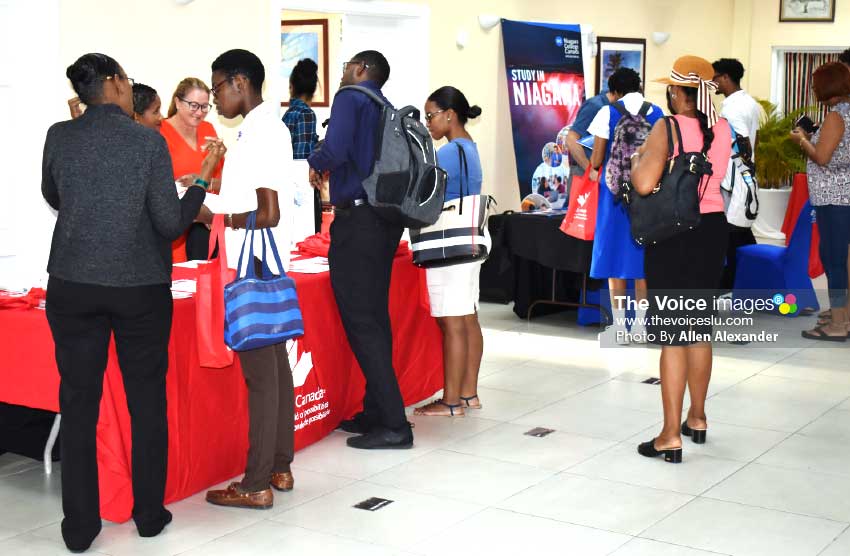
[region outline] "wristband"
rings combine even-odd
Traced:
[[[193,185],[198,185],[202,187],[206,190],[208,190],[209,189],[210,183],[200,178],[196,178],[193,182]]]

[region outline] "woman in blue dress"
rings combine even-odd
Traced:
[[[599,198],[590,275],[594,278],[608,279],[614,322],[605,332],[607,339],[606,344],[612,341],[622,345],[629,344],[629,338],[638,343],[645,343],[644,310],[637,310],[630,336],[625,334],[625,307],[615,302],[615,296],[626,295],[626,281],[632,278],[635,282],[635,296],[637,300],[646,299],[647,288],[644,273],[644,249],[633,240],[631,233],[629,216],[626,208],[610,191],[605,181],[604,168],[609,162],[614,131],[622,116],[621,109],[632,115],[642,114],[650,126],[664,115],[660,106],[647,104],[641,92],[640,76],[633,69],[621,68],[613,73],[608,80],[609,92],[615,97],[612,104],[601,108],[588,128],[588,132],[595,137],[591,163],[591,179],[599,179]]]

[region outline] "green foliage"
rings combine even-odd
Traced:
[[[766,100],[757,100],[764,110],[757,138],[757,146],[755,155],[756,167],[756,177],[761,188],[778,188],[789,184],[794,174],[806,171],[806,160],[799,146],[790,140],[789,135],[797,119],[806,112],[809,107],[805,107],[790,113],[782,117],[779,112],[777,106]]]

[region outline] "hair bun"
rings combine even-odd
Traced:
[[[301,71],[309,73],[317,72],[318,66],[316,62],[309,58],[303,58],[296,63],[295,69]]]
[[[66,77],[73,83],[86,83],[92,81],[95,76],[95,68],[90,64],[82,60],[77,60],[75,63],[69,66],[66,71]]]
[[[482,111],[482,109],[477,105],[473,105],[468,109],[467,113],[467,117],[471,119],[477,118],[477,117],[481,115]]]

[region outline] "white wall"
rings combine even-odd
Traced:
[[[59,28],[59,1],[0,0],[0,105],[4,108],[3,131],[0,135],[0,167],[4,172],[0,185],[0,287],[23,288],[38,284],[44,276],[55,217],[53,212],[43,200],[40,190],[41,162],[45,133],[50,125],[66,116],[68,108],[55,92],[63,90],[64,67],[60,65]]]
[[[748,65],[747,85],[757,96],[768,96],[770,79],[770,46],[785,44],[834,44],[849,41],[850,1],[838,1],[835,24],[779,24],[777,0],[606,0],[602,2],[567,2],[552,10],[555,3],[509,0],[400,0],[396,2],[343,0],[197,0],[183,7],[169,0],[0,0],[29,14],[14,24],[12,34],[0,32],[0,37],[13,36],[14,49],[0,48],[2,65],[21,62],[20,72],[0,71],[1,75],[12,75],[27,91],[25,99],[15,99],[3,117],[2,140],[11,143],[11,159],[18,161],[24,173],[0,181],[4,210],[12,193],[17,200],[11,215],[0,220],[1,225],[42,238],[18,240],[44,245],[25,255],[27,266],[44,267],[47,246],[42,239],[52,226],[38,192],[41,149],[46,125],[66,116],[65,101],[72,93],[64,77],[64,68],[86,51],[104,51],[123,64],[129,75],[158,89],[165,100],[179,80],[189,75],[209,80],[209,64],[220,53],[235,46],[256,52],[270,71],[265,97],[279,99],[286,95],[286,85],[275,75],[280,48],[277,33],[281,9],[315,11],[320,4],[333,13],[376,10],[389,6],[430,13],[429,36],[410,37],[409,42],[428,50],[428,91],[449,83],[459,88],[485,112],[469,128],[478,143],[484,168],[486,192],[496,196],[501,210],[519,206],[500,29],[481,30],[476,16],[488,13],[517,20],[590,24],[598,35],[647,38],[655,31],[671,32],[670,40],[660,47],[647,43],[647,78],[665,75],[677,56],[694,53],[710,60],[734,54]],[[224,122],[212,113],[209,118],[226,140],[232,140],[235,122]],[[33,61],[32,49],[58,57],[58,62],[42,65]],[[664,103],[663,86],[647,83],[649,99]],[[469,44],[462,51],[455,46],[457,29],[469,31]],[[9,258],[0,257],[0,280],[8,274]],[[331,66],[331,82],[337,82],[339,74]],[[9,234],[0,231],[0,248]],[[6,60],[3,54],[27,54]]]

